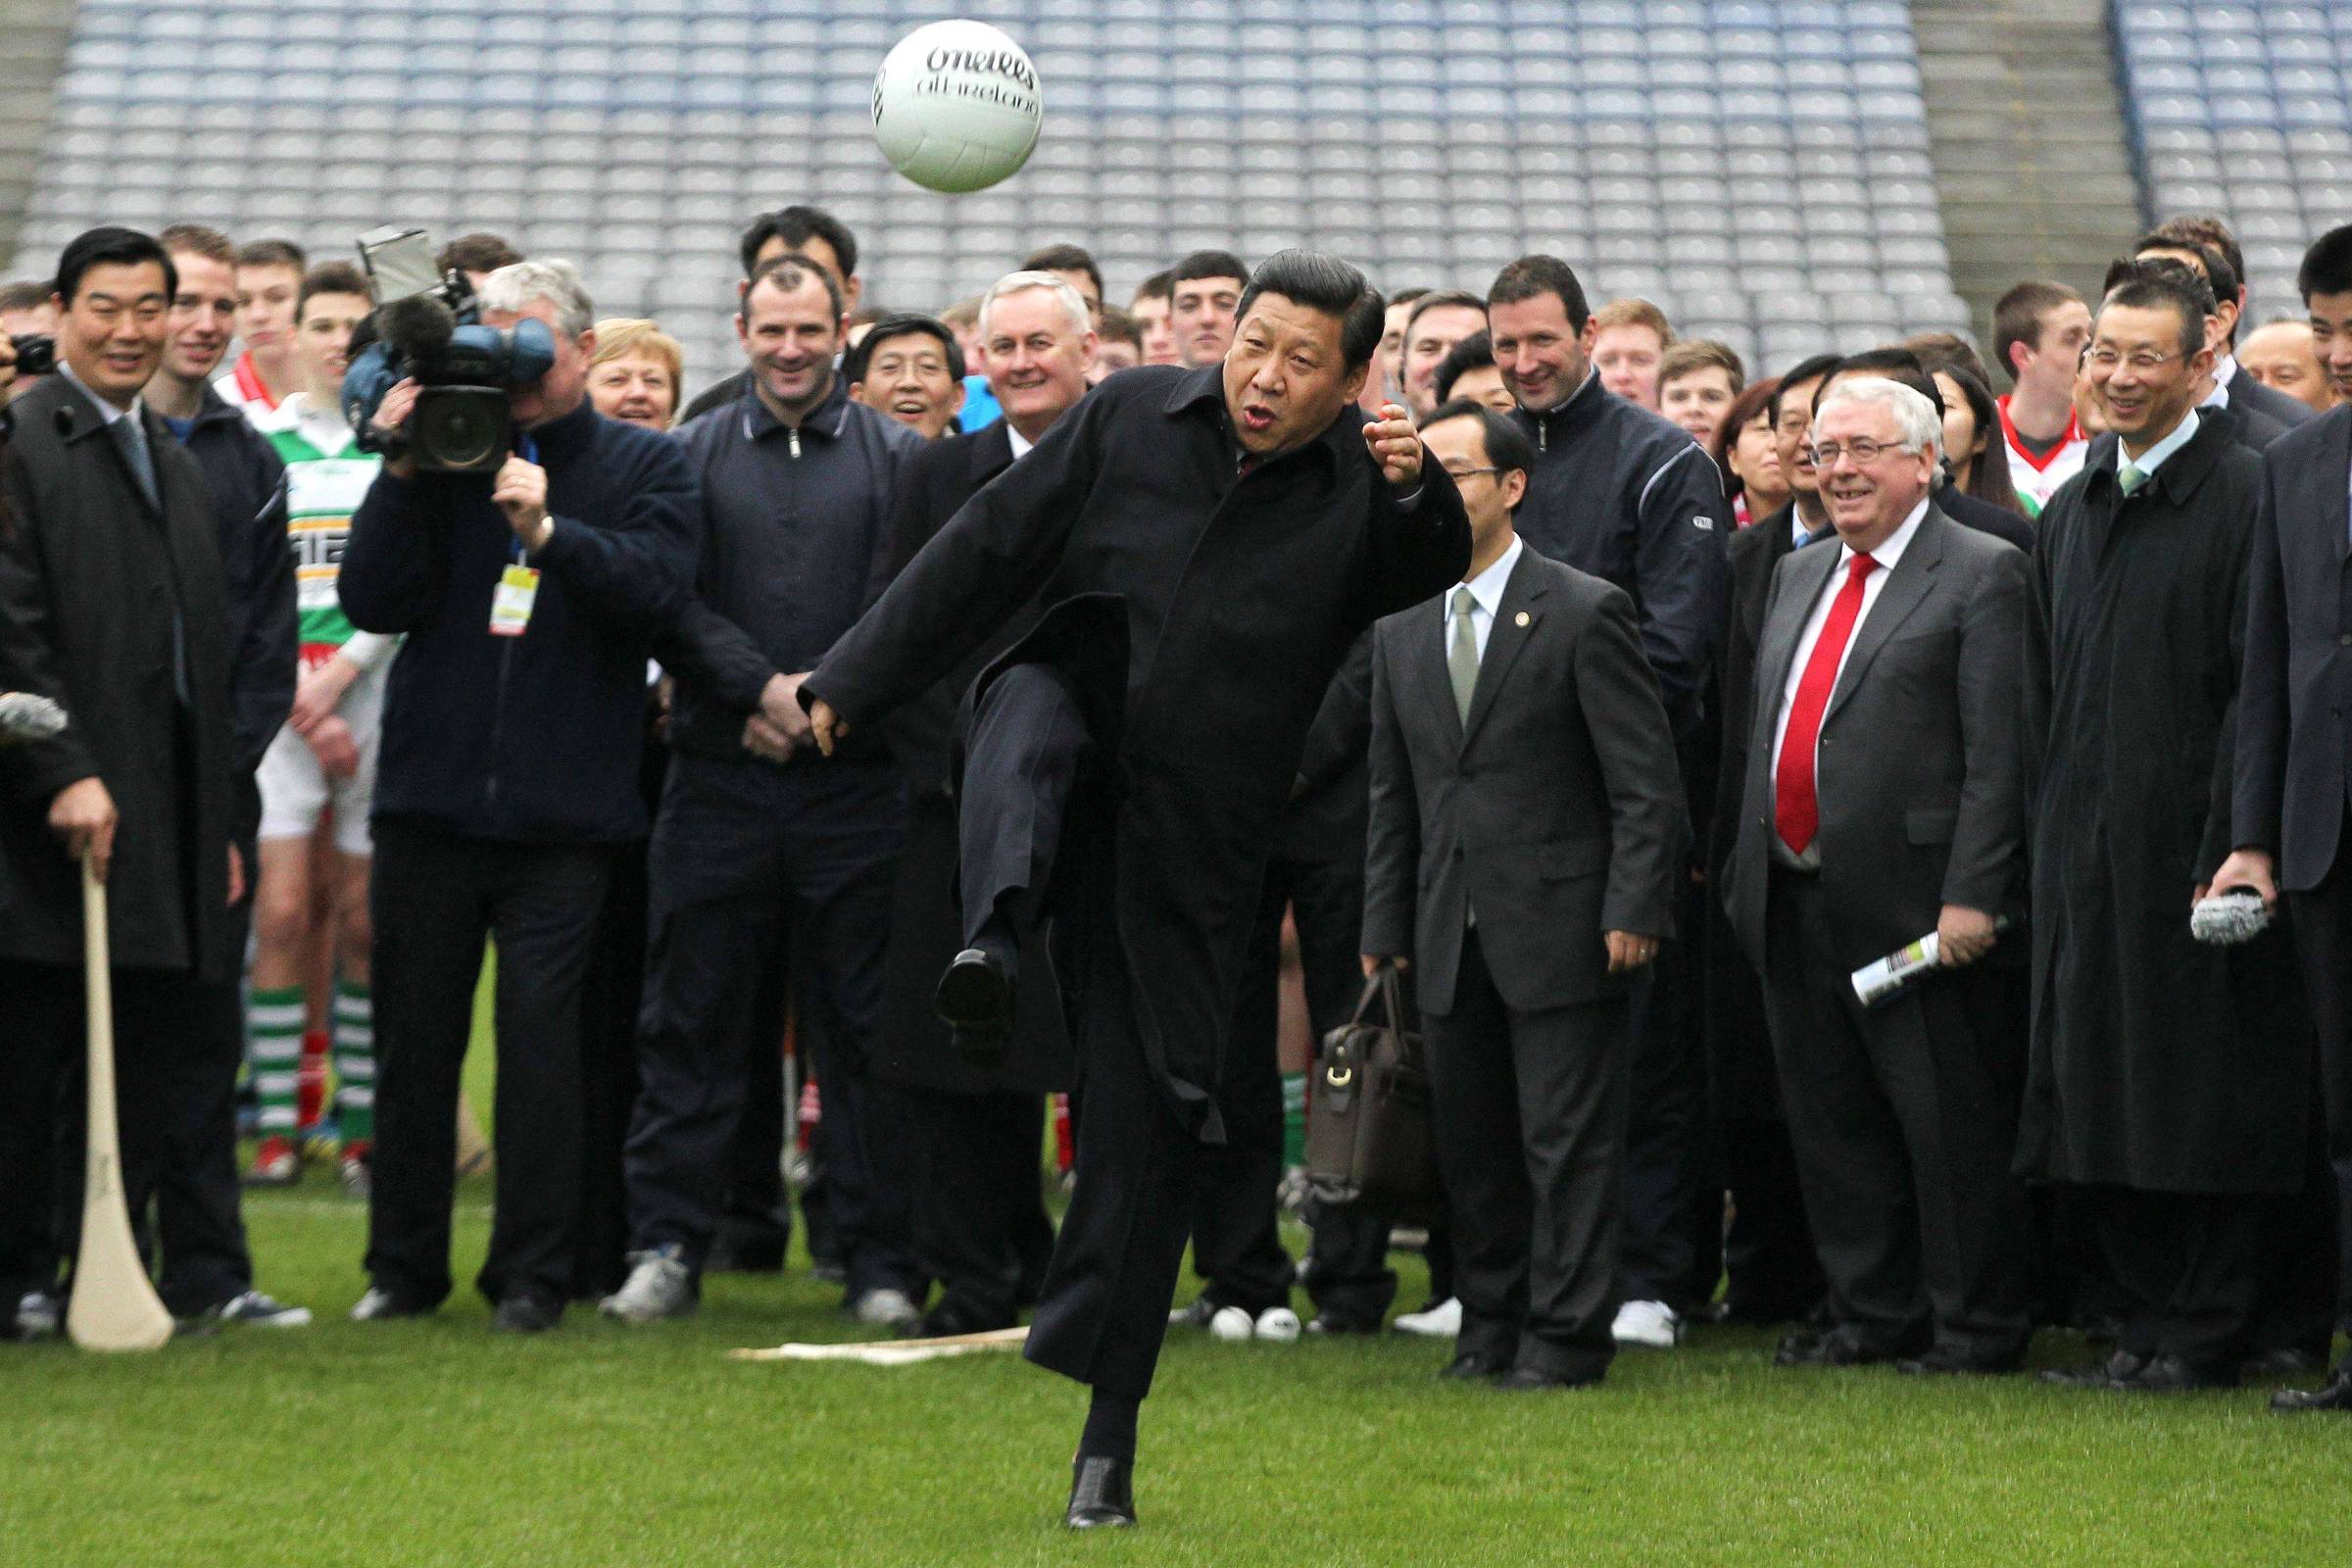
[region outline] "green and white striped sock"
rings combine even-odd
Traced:
[[[247,1010],[249,1069],[259,1107],[258,1127],[263,1137],[292,1137],[296,1130],[299,1071],[306,1008],[300,987],[250,991]]]
[[[332,1049],[338,1087],[336,1102],[341,1138],[346,1147],[372,1140],[372,1116],[376,1072],[370,990],[367,985],[339,981],[335,993],[332,1021]]]

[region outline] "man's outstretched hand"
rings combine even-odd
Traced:
[[[808,710],[809,725],[821,753],[828,758],[832,756],[839,741],[848,735],[850,726],[822,698],[814,698]]]
[[[1384,476],[1391,485],[1401,491],[1410,491],[1420,483],[1423,449],[1407,408],[1390,402],[1380,409],[1378,419],[1364,425],[1364,437],[1371,455],[1381,466]]]

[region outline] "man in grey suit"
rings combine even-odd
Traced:
[[[1975,999],[1976,974],[1935,975],[1875,1011],[1857,1002],[1851,972],[1933,931],[1952,971],[1977,962],[1996,941],[1996,917],[2016,907],[2024,881],[2023,703],[2034,647],[2026,556],[2008,544],[1952,522],[1929,498],[1939,459],[1939,420],[1926,397],[1889,379],[1845,379],[1818,406],[1811,434],[1814,463],[1839,545],[1791,554],[1777,570],[1760,648],[1743,808],[1725,900],[1736,934],[1762,973],[1788,1122],[1818,1252],[1832,1291],[1833,1326],[1783,1342],[1783,1364],[1850,1365],[1895,1360],[1916,1373],[2013,1370],[2028,1339],[2022,1190],[2009,1174],[2026,1019]]]
[[[1537,457],[1526,434],[1482,405],[1458,400],[1436,410],[1420,433],[1460,489],[1473,528],[1473,557],[1460,587],[1378,623],[1373,662],[1371,806],[1363,948],[1367,974],[1382,960],[1414,965],[1429,1041],[1434,1128],[1456,1239],[1456,1282],[1464,1316],[1448,1377],[1495,1379],[1514,1392],[1596,1383],[1612,1359],[1627,1105],[1629,981],[1669,934],[1684,809],[1671,729],[1625,591],[1526,549],[1511,525]]]

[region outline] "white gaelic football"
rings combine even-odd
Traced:
[[[872,104],[875,137],[892,167],[916,183],[944,193],[966,193],[993,185],[1018,172],[1036,144],[1042,121],[1042,97],[1035,68],[1022,48],[999,28],[973,20],[952,20],[927,24],[909,33],[888,53],[876,76]]]

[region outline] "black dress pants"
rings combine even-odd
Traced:
[[[638,1250],[676,1245],[699,1272],[717,1227],[754,1052],[773,1051],[772,1039],[752,1033],[760,979],[790,951],[808,984],[800,1013],[820,1088],[829,1212],[840,1239],[851,1298],[883,1288],[911,1293],[916,1283],[903,1171],[904,1118],[895,1088],[872,1076],[867,1064],[881,1007],[881,978],[901,820],[896,778],[877,768],[816,775],[785,805],[734,765],[681,761],[672,774],[652,847],[648,970],[638,1042],[641,1088],[625,1155],[633,1244]]]
[[[2118,1348],[2142,1356],[2173,1354],[2203,1365],[2232,1364],[2251,1348],[2251,1331],[2260,1302],[2262,1222],[2267,1200],[2261,1196],[2171,1193],[2114,1187],[2078,1188],[2122,1305]]]
[[[2345,1236],[2344,1225],[2352,1219],[2352,845],[2339,850],[2336,863],[2312,891],[2285,895],[2317,1029],[2327,1150],[2337,1172],[2338,1315],[2352,1298],[2352,1239]]]
[[[1530,1012],[1512,1010],[1495,991],[1475,927],[1465,934],[1451,1011],[1424,1016],[1432,1084],[1433,1124],[1454,1230],[1457,1287],[1463,1309],[1460,1352],[1543,1372],[1589,1378],[1604,1372],[1616,1350],[1610,1330],[1617,1310],[1627,1088],[1627,1004],[1617,999]]]
[[[1625,1146],[1623,1254],[1618,1288],[1621,1300],[1658,1300],[1681,1313],[1695,1306],[1693,1280],[1702,1226],[1721,1223],[1719,1201],[1710,1220],[1702,1210],[1699,1147],[1704,1113],[1704,1066],[1689,1014],[1697,978],[1689,942],[1673,937],[1659,942],[1656,957],[1634,977],[1630,1003],[1631,1073],[1630,1119]]]
[[[2024,1017],[2009,1040],[1987,1039],[1967,1005],[1968,973],[1935,976],[1881,1009],[1864,1009],[1850,988],[1851,967],[1838,953],[1819,877],[1775,870],[1770,887],[1766,990],[1788,1124],[1834,1315],[1891,1348],[1934,1343],[1989,1361],[2018,1354],[2029,1334],[2026,1253],[2029,1234],[2022,1186],[2009,1174],[2017,1116],[2003,1054],[2022,1050]]]
[[[421,818],[377,818],[370,895],[379,1079],[367,1269],[373,1283],[409,1308],[430,1308],[448,1296],[457,1102],[485,941],[496,937],[495,1211],[489,1252],[476,1286],[493,1302],[519,1295],[559,1305],[571,1295],[576,1264],[583,1105],[582,994],[615,850],[610,845],[495,842],[465,839]]]
[[[86,1046],[84,979],[81,966],[0,959],[0,1309],[11,1315],[24,1293],[58,1289],[60,1263],[77,1248],[81,1204]],[[183,971],[117,967],[111,973],[115,1034],[115,1070],[122,1183],[143,1255],[153,1255],[155,1238],[144,1220],[170,1169],[187,1142],[188,1120],[180,1111],[190,1074],[186,1058],[201,1053],[219,991]],[[181,1303],[190,1312],[215,1303],[210,1298]]]
[[[253,1268],[241,1214],[241,1181],[236,1162],[236,1088],[245,1054],[243,999],[238,984],[227,980],[200,985],[203,1024],[189,1029],[182,1050],[157,1065],[165,1080],[159,1094],[169,1122],[160,1132],[166,1143],[154,1201],[160,1265],[159,1294],[175,1316],[191,1317],[232,1299],[252,1287]],[[242,954],[245,914],[236,917],[236,951]]]
[[[594,1299],[617,1290],[626,1278],[628,1238],[623,1152],[639,1088],[634,1032],[642,996],[647,925],[647,845],[636,842],[615,847],[612,880],[594,937],[582,1004],[583,1127],[579,1246],[570,1295],[577,1299]]]
[[[913,1210],[913,1246],[919,1272],[943,1286],[932,1311],[957,1319],[967,1331],[1010,1326],[1028,1298],[1054,1237],[1043,1200],[1042,1168],[1045,1096],[1020,1090],[962,1093],[904,1084],[896,1087],[906,1105],[908,1134],[906,1175]]]

